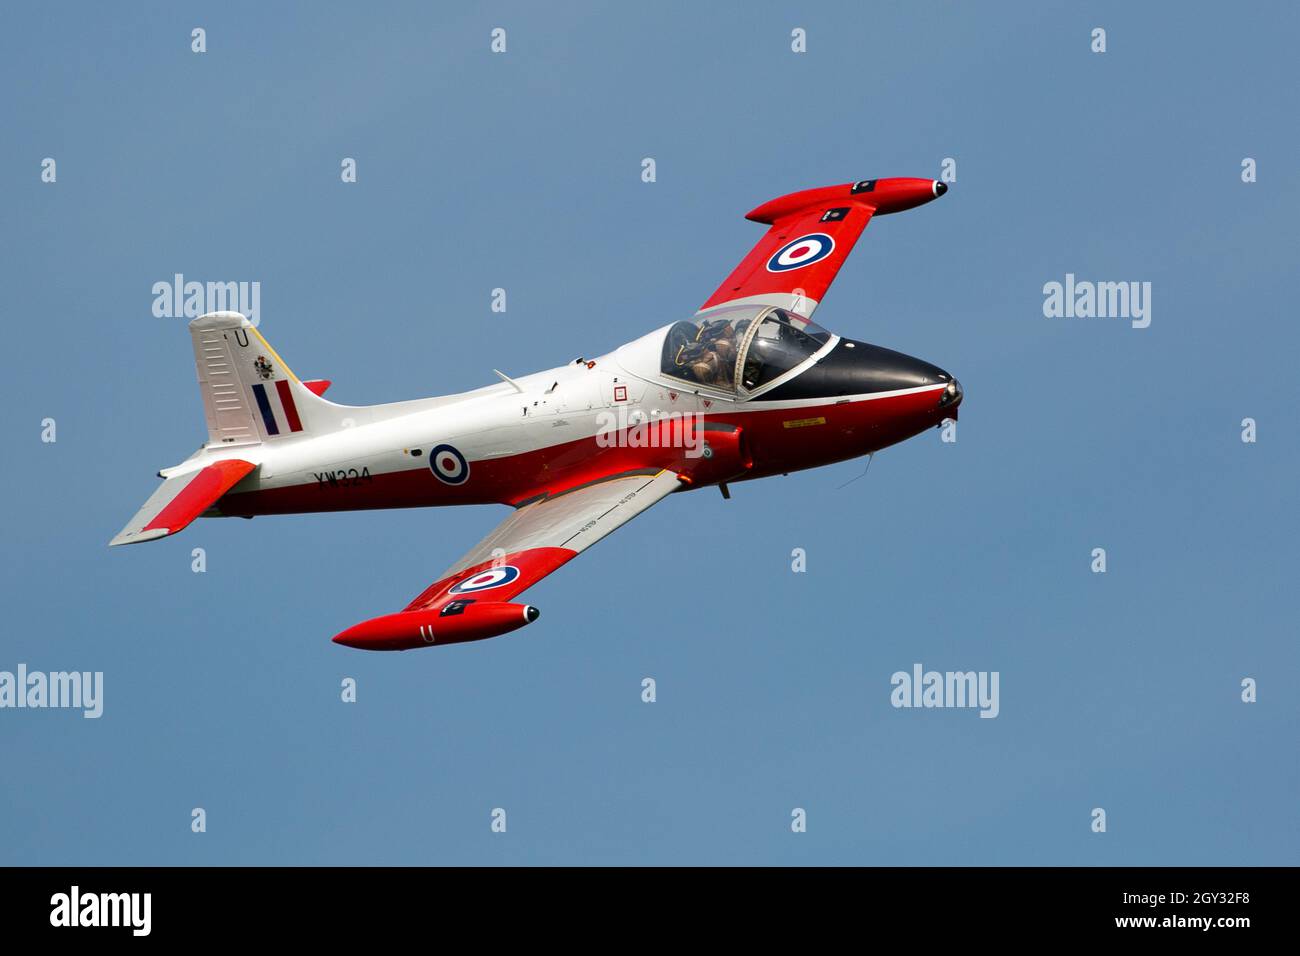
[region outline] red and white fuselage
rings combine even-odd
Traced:
[[[498,503],[516,505],[606,476],[637,470],[673,468],[690,478],[692,488],[782,474],[870,454],[956,416],[957,401],[942,402],[952,379],[936,369],[929,382],[914,383],[915,373],[903,373],[896,386],[876,391],[763,401],[743,399],[647,373],[646,352],[662,341],[662,330],[613,352],[465,393],[431,400],[370,423],[351,425],[319,437],[303,433],[260,445],[256,472],[220,500],[219,514],[242,516],[382,508]],[[835,336],[806,360],[807,367],[849,343]],[[208,447],[200,458],[246,455],[245,449]],[[741,437],[733,446],[724,441],[734,431]],[[710,446],[710,456],[702,454],[701,441]]]
[[[166,481],[111,544],[125,544],[171,535],[199,515],[238,516],[495,503],[516,508],[506,521],[402,612],[367,621],[339,635],[338,642],[368,649],[395,649],[478,639],[515,629],[537,618],[537,610],[508,600],[670,492],[778,475],[867,455],[956,417],[963,393],[953,376],[928,362],[833,334],[809,318],[871,217],[910,208],[941,195],[946,188],[932,180],[871,180],[797,193],[760,206],[748,216],[772,228],[696,315],[652,332],[610,353],[500,382],[460,394],[384,405],[344,406],[323,398],[328,382],[299,380],[247,318],[232,312],[209,313],[190,323],[210,439],[188,461],[159,473]]]

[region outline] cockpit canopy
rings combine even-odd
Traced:
[[[677,322],[669,328],[664,341],[660,370],[663,375],[690,383],[729,392],[753,392],[771,383],[819,351],[831,339],[831,333],[807,318],[785,309],[753,305],[710,310],[707,314],[692,320]]]

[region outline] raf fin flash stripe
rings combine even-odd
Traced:
[[[282,379],[275,382],[280,397],[285,416],[291,432],[298,432],[302,430],[301,423],[292,394],[289,381]]]
[[[263,384],[258,383],[252,386],[253,391],[268,435],[279,435],[279,430]]]

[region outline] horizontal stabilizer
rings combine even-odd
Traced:
[[[166,478],[127,525],[108,543],[112,546],[153,540],[182,530],[214,504],[231,488],[256,467],[253,463],[238,459],[226,459],[207,466],[197,471]]]

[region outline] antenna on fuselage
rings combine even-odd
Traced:
[[[525,393],[525,389],[512,379],[499,370],[493,369],[492,371],[504,382],[510,385],[518,392],[522,394]]]
[[[863,473],[859,475],[840,486],[837,490],[841,489],[863,477],[865,477],[870,467],[870,465],[874,457],[874,452],[868,455],[868,459],[865,467]]]

